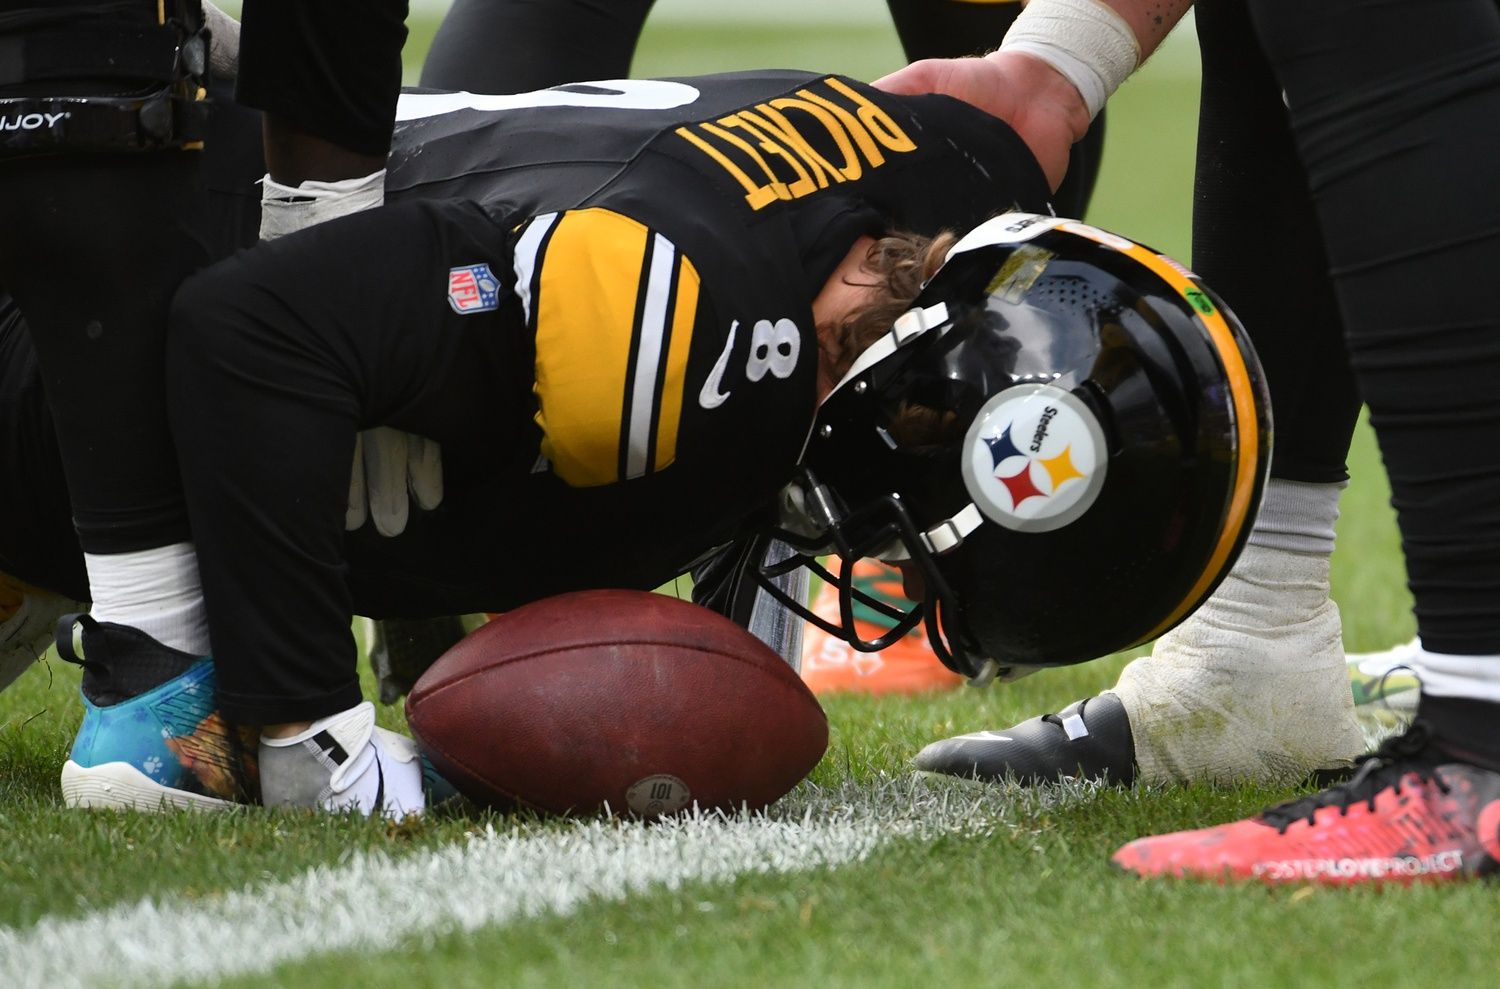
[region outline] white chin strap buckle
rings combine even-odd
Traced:
[[[895,319],[892,329],[896,347],[903,346],[913,338],[948,321],[948,311],[945,303],[939,302],[931,306],[912,308]]]
[[[925,532],[923,536],[926,547],[932,555],[942,555],[959,547],[967,536],[979,528],[983,521],[983,517],[976,505],[971,503],[952,517]]]
[[[942,326],[949,320],[947,304],[940,302],[931,306],[912,308],[895,319],[890,332],[878,338],[858,355],[846,373],[830,392],[830,396],[902,347],[931,329]]]
[[[983,523],[983,517],[975,504],[971,503],[952,517],[921,533],[923,545],[931,555],[938,556],[948,553],[962,545],[963,541]],[[912,558],[909,550],[899,540],[895,540],[888,547],[872,555],[884,562],[893,564],[908,561]]]

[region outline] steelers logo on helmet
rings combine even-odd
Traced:
[[[1007,529],[1022,532],[1046,532],[1066,526],[1088,512],[1103,486],[1107,464],[1107,446],[1101,425],[1086,405],[1067,390],[1048,384],[1026,384],[1004,390],[989,398],[973,421],[966,436],[962,466],[966,488],[983,515]]]

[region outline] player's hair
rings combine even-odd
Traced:
[[[830,335],[820,335],[820,348],[834,381],[841,379],[857,356],[876,340],[890,332],[895,319],[909,309],[925,283],[941,266],[948,251],[958,239],[948,231],[931,238],[904,231],[894,231],[874,241],[867,253],[863,267],[875,280],[868,286],[876,290],[874,300],[851,311]]]
[[[853,310],[831,335],[820,335],[820,344],[834,381],[841,379],[858,355],[879,338],[890,332],[895,319],[910,309],[926,281],[935,274],[958,237],[949,231],[931,238],[898,230],[876,240],[868,250],[863,268],[875,277],[876,300]],[[957,421],[952,411],[944,413],[905,401],[888,428],[896,440],[905,446],[918,447],[941,441]]]

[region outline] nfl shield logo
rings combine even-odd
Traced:
[[[448,279],[448,302],[455,313],[464,314],[492,311],[499,307],[500,284],[487,263],[451,268]]]

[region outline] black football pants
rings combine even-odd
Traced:
[[[253,114],[216,102],[213,92],[202,145],[214,151],[172,150],[124,154],[73,151],[0,159],[0,286],[25,312],[54,413],[80,541],[85,551],[101,554],[124,553],[188,540],[188,528],[166,416],[162,366],[167,310],[172,293],[188,273],[255,237],[257,191],[243,179],[257,174],[259,120]],[[127,65],[143,57],[130,19],[154,26],[159,8],[151,1],[10,4],[0,23],[0,45],[7,54],[0,96],[82,96],[139,92],[139,80],[57,78],[37,69],[42,78],[28,79],[24,42],[33,31],[54,40],[70,23],[97,20],[124,25],[110,47]]]
[[[374,550],[400,559],[404,547],[427,545],[437,559],[462,536],[483,539],[461,496],[467,479],[500,463],[523,442],[531,369],[528,338],[512,293],[497,311],[458,314],[448,304],[449,268],[485,263],[504,273],[510,257],[505,235],[475,203],[438,201],[398,205],[335,220],[231,257],[185,283],[173,306],[167,365],[169,403],[208,610],[223,711],[242,723],[280,723],[322,717],[360,702],[348,622],[356,607],[345,550],[344,517],[356,432],[386,424],[440,441],[451,495],[440,510],[415,518],[404,535]],[[427,575],[429,592],[441,590],[441,568],[414,565],[409,585],[417,596]],[[470,602],[443,594],[442,613],[462,611]]]
[[[1242,316],[1264,361],[1276,418],[1275,476],[1312,481],[1339,480],[1360,394],[1368,405],[1389,474],[1423,643],[1435,651],[1462,654],[1500,653],[1500,347],[1500,319],[1485,287],[1500,264],[1500,9],[1493,0],[1440,0],[1420,7],[1363,0],[1303,4],[1287,0],[1207,0],[1197,6],[1205,69],[1193,263]]]
[[[69,498],[53,426],[29,334],[14,301],[0,295],[0,572],[79,600],[88,600],[88,585],[71,517]]]
[[[1252,0],[1250,7],[1258,36],[1286,96],[1292,130],[1321,226],[1350,356],[1389,475],[1422,643],[1431,651],[1470,655],[1500,654],[1500,318],[1489,289],[1500,260],[1500,7],[1492,0],[1431,0],[1416,7],[1368,0]],[[1420,711],[1449,750],[1500,768],[1500,704],[1423,694]]]
[[[187,541],[189,535],[166,416],[162,362],[168,303],[180,279],[209,261],[208,245],[195,232],[201,199],[200,154],[183,150],[142,154],[55,156],[0,162],[0,281],[26,314],[53,408],[82,547],[92,553],[119,553]]]
[[[1316,483],[1346,481],[1346,458],[1361,401],[1344,343],[1343,323],[1330,277],[1322,233],[1275,75],[1256,42],[1245,0],[1201,0],[1194,6],[1202,59],[1202,83],[1195,176],[1192,243],[1192,266],[1230,305],[1247,328],[1265,370],[1274,419],[1273,478]]]

